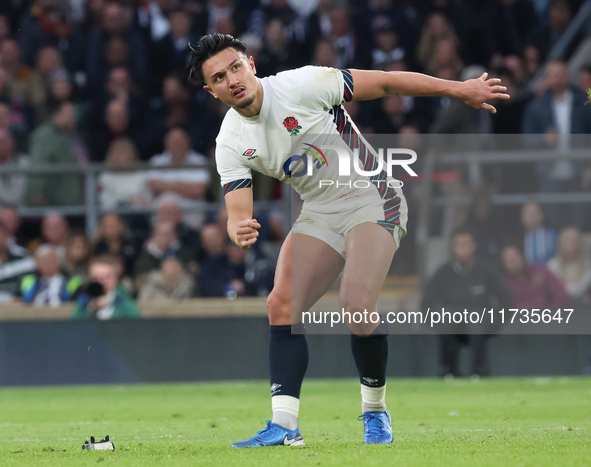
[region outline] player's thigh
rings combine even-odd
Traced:
[[[391,233],[379,224],[368,222],[353,227],[348,233],[345,240],[346,261],[344,267],[339,295],[340,306],[351,313],[368,311],[368,315],[377,310],[377,301],[390,267],[396,248],[396,243]],[[370,334],[378,324],[368,323],[361,323],[355,327],[349,326],[352,331],[358,334]]]
[[[301,321],[301,314],[309,309],[328,289],[334,282],[343,268],[344,258],[325,242],[312,236],[292,232],[286,239],[282,247],[278,260],[275,276],[275,284],[268,301],[270,324],[286,324],[297,323]]]

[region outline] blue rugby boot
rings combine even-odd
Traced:
[[[378,412],[367,412],[357,418],[364,421],[364,444],[387,444],[393,442],[393,437],[390,414],[388,410],[384,411]]]
[[[267,425],[265,429],[259,430],[257,435],[247,440],[237,442],[231,445],[237,448],[250,447],[273,446],[281,445],[294,446],[303,446],[305,443],[302,435],[297,427],[295,430],[289,430],[277,424],[273,424],[270,420],[266,420]]]

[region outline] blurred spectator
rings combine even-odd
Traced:
[[[430,65],[435,54],[436,48],[438,43],[445,40],[450,41],[455,45],[459,45],[459,41],[455,32],[446,17],[439,13],[434,13],[425,21],[419,43],[417,47],[416,54],[418,62],[425,71]]]
[[[8,231],[9,235],[7,243],[12,254],[18,256],[28,256],[29,254],[28,250],[18,244],[16,236],[21,224],[21,219],[17,210],[15,207],[5,207],[0,210],[0,224]]]
[[[72,314],[72,318],[91,318],[102,320],[125,318],[139,318],[141,315],[133,300],[119,283],[118,264],[117,260],[108,256],[100,256],[92,259],[89,265],[89,277],[90,283],[85,293],[81,293],[78,299],[78,305]],[[101,285],[96,287],[96,283]]]
[[[208,163],[207,158],[191,149],[191,141],[188,134],[182,128],[172,128],[165,137],[165,153],[154,156],[150,161],[150,165],[154,167],[148,174],[150,188],[154,197],[158,197],[164,193],[176,193],[183,199],[182,209],[198,206],[200,201],[204,200],[210,181],[210,174],[208,168],[184,169],[183,165],[199,165]],[[158,170],[158,167],[166,167],[168,166],[178,166],[178,169]]]
[[[350,26],[350,21],[349,14],[345,8],[334,8],[330,13],[329,17],[330,23],[330,34],[328,38],[333,44],[337,53],[336,68],[346,68],[354,66],[358,66],[357,63],[368,64],[370,53],[367,57],[363,57],[365,51],[360,50],[360,41]]]
[[[0,43],[6,39],[10,38],[12,34],[10,22],[9,17],[3,14],[0,14]]]
[[[19,25],[19,40],[23,50],[23,60],[32,67],[33,65],[39,44],[47,33],[53,33],[55,19],[58,13],[60,5],[59,0],[34,0],[30,2],[26,2],[30,7],[27,12],[22,15]]]
[[[41,226],[41,239],[42,245],[48,245],[53,247],[55,252],[61,260],[64,260],[66,252],[66,246],[69,234],[69,226],[65,217],[58,213],[47,212],[43,219]]]
[[[525,78],[523,82],[517,83],[522,87],[529,83],[537,74],[541,67],[543,62],[540,50],[533,44],[530,44],[525,46],[521,55],[523,61],[523,65],[525,73]]]
[[[170,12],[169,19],[174,49],[173,50],[173,64],[175,69],[185,69],[188,62],[188,55],[190,51],[189,44],[196,44],[199,38],[192,29],[192,18],[187,12],[181,9],[178,9]],[[249,54],[252,53],[249,46]]]
[[[11,233],[4,225],[0,224],[0,303],[4,303],[11,302],[18,293],[20,280],[22,276],[35,270],[36,264],[34,260],[28,256],[16,254],[10,249],[10,243]]]
[[[464,65],[459,55],[456,43],[451,39],[444,39],[436,43],[432,56],[427,65],[426,72],[432,75],[436,75],[438,71],[447,68],[452,68],[457,76],[464,70]]]
[[[173,0],[144,0],[142,5],[137,9],[137,23],[140,32],[147,47],[149,68],[149,93],[153,96],[158,96],[161,91],[162,82],[164,78],[174,67],[174,45],[171,33],[171,26],[167,15],[173,5]]]
[[[197,263],[201,263],[205,256],[200,240],[199,232],[184,224],[182,220],[183,216],[181,205],[182,199],[177,195],[173,193],[168,193],[159,197],[156,203],[156,223],[161,222],[171,222],[175,228],[178,237],[183,249],[187,251],[191,258],[195,259]]]
[[[26,178],[23,174],[13,173],[5,173],[0,178],[0,205],[18,206],[22,203],[25,192],[26,182]],[[12,168],[23,167],[27,164],[24,159],[15,153],[15,143],[14,139],[8,130],[0,128],[0,168]]]
[[[135,240],[119,214],[113,213],[107,213],[102,216],[97,229],[96,235],[92,243],[92,250],[93,256],[100,256],[105,254],[116,257],[120,257],[123,263],[123,269],[119,277],[128,276],[133,277],[135,261],[138,255],[138,249]]]
[[[31,8],[31,15],[25,15],[21,22],[19,41],[23,50],[23,61],[28,64],[33,65],[38,52],[42,48],[48,46],[56,47],[63,55],[65,67],[72,73],[83,69],[83,61],[85,53],[85,38],[78,26],[74,24],[70,8],[64,4],[60,5],[52,0],[44,0],[45,5],[51,4],[51,11],[43,11],[39,8]]]
[[[525,109],[532,96],[526,89],[519,88],[513,74],[506,68],[500,68],[491,73],[491,77],[501,78],[503,84],[507,89],[506,93],[512,97],[507,100],[499,99],[494,103],[497,113],[492,119],[492,126],[495,134],[519,134]]]
[[[523,205],[521,211],[521,222],[524,233],[523,241],[525,257],[528,263],[539,264],[546,264],[547,261],[554,256],[556,249],[556,239],[557,241],[556,231],[552,228],[544,226],[544,213],[539,203],[533,202],[528,202]]]
[[[476,255],[489,260],[495,260],[498,256],[500,252],[500,246],[503,239],[503,231],[502,227],[503,223],[496,208],[491,203],[489,192],[483,191],[478,193],[468,215],[467,224],[474,234],[477,245]]]
[[[338,57],[333,43],[327,40],[320,40],[316,45],[314,55],[313,65],[319,66],[332,67],[336,67]]]
[[[591,284],[591,266],[588,255],[584,250],[581,230],[575,227],[568,227],[561,230],[558,239],[558,250],[556,255],[548,261],[547,266],[550,271],[555,275],[565,288],[568,293],[573,300],[577,300],[581,303],[588,304],[590,300]]]
[[[273,287],[274,279],[275,264],[263,255],[258,248],[243,249],[232,243],[226,243],[225,252],[228,259],[228,264],[234,271],[235,277],[243,279],[244,287],[244,295],[249,296],[256,296],[267,297]]]
[[[271,0],[265,3],[261,2],[260,7],[256,9],[250,14],[248,28],[249,33],[262,37],[265,32],[265,26],[269,24],[272,19],[279,19],[294,35],[301,34],[305,34],[305,28],[301,30],[303,26],[299,22],[298,15],[286,0]],[[240,24],[242,20],[234,13],[234,20]],[[298,42],[303,42],[303,38],[299,38]]]
[[[296,49],[293,44],[289,41],[285,30],[285,26],[279,18],[273,18],[267,24],[265,28],[264,41],[263,48],[259,51],[256,64],[258,76],[263,77],[273,75],[285,70],[300,66],[301,62]]]
[[[101,12],[101,25],[90,33],[88,40],[86,69],[91,87],[96,91],[102,88],[110,69],[116,66],[125,66],[129,69],[134,82],[138,84],[142,89],[147,90],[148,76],[148,56],[147,47],[141,34],[131,27],[131,16],[128,10],[116,2],[109,2],[104,5]]]
[[[511,306],[511,297],[498,272],[481,259],[475,255],[477,244],[474,236],[469,229],[459,229],[452,237],[451,249],[452,257],[451,261],[439,268],[429,281],[422,302],[422,311],[428,308],[440,310],[444,308],[451,313],[467,310],[480,312],[492,306],[496,309]],[[490,336],[482,334],[492,329],[482,325],[468,325],[462,324],[449,325],[445,330],[453,333],[441,335],[441,376],[459,376],[458,364],[460,344],[469,343],[472,348],[472,360],[471,371],[473,375],[490,376],[487,351],[487,343]]]
[[[139,302],[146,302],[168,300],[180,300],[192,297],[195,289],[195,281],[193,277],[184,270],[183,262],[173,253],[164,255],[161,261],[159,270],[152,271],[147,277],[146,282],[140,291],[138,299]]]
[[[206,257],[201,266],[201,273],[199,277],[199,283],[200,295],[204,297],[224,297],[233,298],[244,295],[245,291],[245,287],[244,278],[238,276],[236,271],[231,264],[225,250],[225,242],[226,236],[217,224],[205,224],[201,230],[201,242],[206,252]]]
[[[111,210],[121,206],[130,206],[143,207],[148,206],[151,200],[151,192],[148,185],[147,173],[143,170],[129,171],[118,171],[114,170],[101,173],[98,180],[100,188],[100,200],[102,208]],[[114,140],[110,145],[107,151],[106,165],[115,169],[129,167],[138,163],[138,152],[133,140],[127,137],[121,137]]]
[[[228,107],[223,105],[200,88],[196,92],[191,90],[187,81],[186,73],[176,71],[166,77],[163,83],[162,98],[152,102],[149,116],[142,134],[142,146],[139,151],[144,160],[163,150],[162,143],[168,130],[178,127],[183,128],[190,136],[194,146],[201,152],[209,150],[213,144],[222,119]],[[211,108],[212,102],[223,107],[223,112],[221,116],[215,114],[215,108]]]
[[[80,233],[75,233],[77,234],[70,235],[66,243],[65,257],[62,263],[64,270],[71,276],[77,276],[86,279],[88,262],[90,255],[90,245],[88,240],[84,234]]]
[[[9,78],[8,82],[11,98],[16,99],[20,99],[26,102],[31,102],[34,89],[32,83],[33,70],[21,62],[20,57],[20,47],[17,41],[13,39],[7,39],[0,43],[0,61]]]
[[[58,164],[80,165],[87,163],[86,154],[75,132],[76,121],[75,116],[75,109],[72,103],[66,102],[56,109],[50,120],[36,129],[32,135],[29,155],[31,166]],[[74,205],[82,204],[84,199],[82,190],[81,175],[77,173],[54,173],[49,175],[31,175],[28,180],[27,195],[27,203],[31,206],[51,206]]]
[[[26,153],[27,147],[27,141],[30,129],[28,116],[31,114],[26,107],[17,101],[7,104],[1,101],[1,95],[0,97],[0,129],[9,130],[14,139],[15,147],[15,151],[18,153]],[[2,74],[2,70],[0,67],[0,75]],[[1,84],[0,82],[0,95],[1,93]],[[13,112],[12,105],[15,108]]]
[[[37,267],[34,273],[24,276],[20,283],[20,297],[23,303],[28,304],[32,304],[38,307],[46,306],[57,307],[62,303],[74,300],[79,289],[82,283],[82,278],[77,276],[71,277],[62,271],[60,260],[56,254],[55,249],[48,244],[37,249],[35,253],[35,258]]]
[[[475,109],[458,100],[452,100],[447,107],[441,108],[429,131],[430,133],[439,134],[490,134],[492,131],[492,125],[490,113],[482,109]],[[463,70],[461,77],[461,81],[478,78],[485,72],[484,68],[478,65],[472,65]]]
[[[80,25],[84,35],[87,37],[94,29],[100,28],[102,19],[104,6],[107,0],[86,0],[85,5],[84,18]]]
[[[376,46],[372,51],[372,68],[378,70],[384,70],[387,63],[394,61],[398,61],[404,58],[405,54],[404,48],[400,46],[399,36],[395,29],[390,24],[384,24],[374,32],[374,41]]]
[[[520,309],[543,309],[548,308],[553,310],[570,305],[571,300],[562,284],[543,264],[528,264],[520,250],[514,246],[506,246],[501,253],[501,262],[504,273],[504,281],[513,296],[513,307]]]
[[[247,47],[247,55],[252,56],[256,64],[257,60],[258,54],[262,47],[262,39],[255,35],[250,33],[246,33],[239,38]]]
[[[117,139],[123,137],[128,137],[133,139],[137,143],[140,139],[130,119],[129,102],[123,99],[115,98],[110,101],[104,109],[104,119],[99,123],[97,127],[91,128],[88,138],[90,153],[92,160],[98,162],[104,161],[110,144]]]
[[[134,270],[138,289],[140,290],[145,282],[147,274],[159,268],[161,261],[165,254],[175,253],[187,267],[190,270],[195,268],[194,260],[189,249],[181,244],[177,235],[174,224],[170,222],[163,221],[155,224],[152,228],[152,232],[150,237],[142,249],[136,261]]]
[[[569,1],[565,0],[552,0],[547,12],[547,20],[546,24],[540,25],[532,31],[531,41],[540,50],[543,57],[547,57],[552,48],[555,46],[569,25],[574,15],[573,7]],[[577,48],[583,37],[582,33],[579,31],[574,37],[560,58],[568,60],[572,54]]]
[[[535,10],[529,0],[492,0],[481,14],[484,19],[483,26],[483,40],[488,57],[494,67],[498,65],[497,61],[503,56],[519,53],[530,33],[537,23]]]
[[[233,16],[235,11],[235,7],[232,0],[208,0],[204,6],[195,17],[195,30],[199,36],[219,32],[218,27],[220,20],[227,20],[232,21]],[[262,37],[262,29],[258,35]]]
[[[542,144],[547,147],[556,147],[562,155],[570,148],[580,146],[585,147],[586,143],[579,137],[571,136],[575,134],[591,134],[591,107],[583,105],[587,99],[585,93],[568,85],[569,76],[566,64],[560,61],[552,61],[547,65],[545,83],[548,89],[544,95],[532,100],[526,108],[522,125],[525,141],[530,146]],[[569,160],[558,157],[556,161],[545,161],[537,163],[537,171],[540,182],[539,190],[545,193],[578,191],[581,185],[582,162]],[[572,205],[566,208],[551,204],[548,210],[548,218],[557,228],[568,224],[581,225],[583,214],[580,206]]]
[[[391,95],[381,99],[381,112],[374,112],[374,120],[372,125],[376,133],[381,134],[393,134],[397,133],[401,127],[409,123],[409,119],[405,110],[403,98],[401,96]]]
[[[58,50],[53,47],[44,47],[38,51],[36,67],[32,74],[31,78],[30,91],[28,101],[35,111],[37,124],[42,124],[47,115],[43,114],[43,108],[49,98],[50,90],[50,77],[52,73],[62,67],[62,59]]]
[[[50,117],[54,110],[62,104],[71,100],[73,92],[73,88],[70,75],[66,69],[62,68],[58,68],[51,73],[47,81],[48,85],[48,94],[46,100],[36,108],[36,122],[44,122]],[[78,108],[76,114],[81,114],[82,110]],[[76,107],[80,107],[80,105],[76,105]]]

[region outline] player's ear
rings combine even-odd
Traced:
[[[213,96],[213,97],[217,99],[218,98],[217,96],[210,87],[206,84],[203,87],[203,89]]]
[[[247,60],[248,60],[249,65],[251,68],[254,74],[256,75],[256,67],[254,62],[254,58],[251,56],[249,56]]]

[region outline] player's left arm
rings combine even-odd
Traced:
[[[360,70],[350,69],[354,85],[353,100],[372,100],[391,95],[400,95],[416,97],[427,96],[456,98],[477,109],[484,109],[496,114],[496,108],[486,102],[493,99],[509,99],[509,95],[505,93],[507,89],[501,85],[501,80],[496,78],[487,79],[488,74],[484,73],[480,78],[472,79],[463,82],[440,79],[420,73],[408,72],[387,72],[376,70]]]

